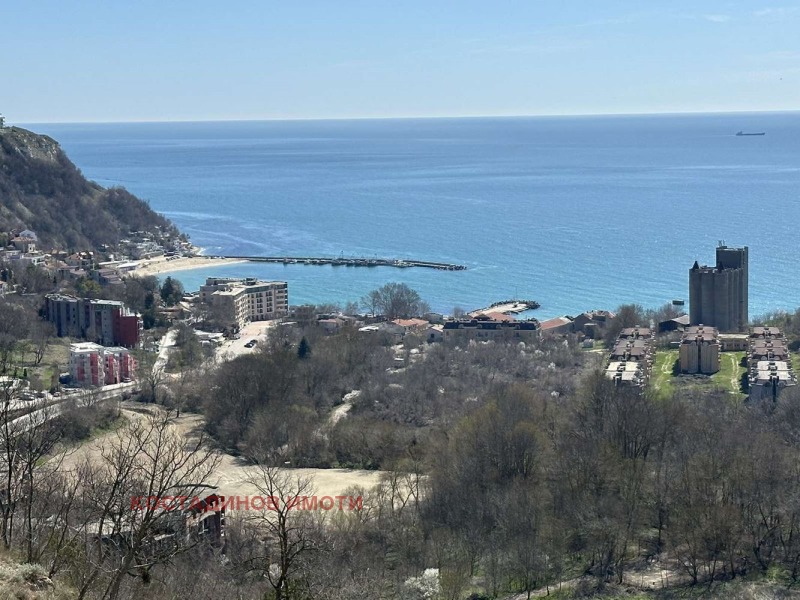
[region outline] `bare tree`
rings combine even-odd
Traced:
[[[127,576],[138,577],[146,584],[150,582],[150,571],[154,566],[167,563],[175,556],[186,551],[198,542],[185,528],[185,515],[172,504],[163,503],[170,498],[195,498],[207,488],[209,480],[219,461],[217,453],[208,445],[203,435],[188,441],[173,429],[170,419],[164,411],[157,410],[146,416],[135,419],[115,433],[111,440],[101,449],[100,458],[96,463],[87,457],[78,474],[82,480],[82,493],[86,515],[86,542],[85,565],[79,587],[79,598],[84,598],[95,588],[94,595],[104,600],[115,600],[119,595],[122,582]],[[167,532],[168,539],[156,543],[156,536]]]
[[[55,328],[53,324],[40,321],[34,324],[31,331],[30,336],[33,346],[33,350],[35,365],[39,365],[43,359],[51,340],[55,333]]]
[[[402,317],[406,318],[419,316],[428,310],[428,305],[424,303],[417,292],[405,284],[392,282],[368,293],[362,300],[362,304],[374,315],[378,312],[390,320]]]
[[[53,449],[60,437],[58,429],[52,426],[51,419],[57,415],[57,407],[38,401],[22,401],[20,390],[21,380],[6,378],[0,384],[0,460],[2,479],[0,486],[0,534],[4,548],[10,548],[13,539],[15,518],[19,509],[24,506],[26,548],[26,555],[31,556],[31,535],[32,523],[31,502],[40,473],[45,471],[43,460]]]
[[[136,351],[137,371],[137,378],[140,384],[141,393],[145,400],[155,403],[159,401],[163,385],[166,379],[166,364],[159,360],[159,355],[148,347],[155,343],[151,337],[145,340],[143,349]]]
[[[256,488],[269,505],[266,510],[249,512],[247,522],[261,538],[261,553],[251,558],[251,569],[263,573],[272,588],[275,600],[287,600],[292,597],[292,590],[303,558],[315,548],[314,539],[319,527],[318,515],[310,510],[303,510],[308,502],[316,504],[312,480],[295,474],[291,471],[269,466],[259,465],[248,481]]]

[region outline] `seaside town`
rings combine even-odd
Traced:
[[[429,342],[530,341],[541,336],[573,337],[584,349],[593,349],[616,316],[611,310],[591,310],[575,316],[566,315],[541,322],[533,318],[520,319],[515,316],[540,306],[532,300],[508,300],[455,317],[432,312],[391,318],[375,313],[317,312],[314,306],[290,306],[288,283],[253,279],[209,277],[197,292],[184,293],[176,303],[159,307],[159,318],[166,324],[188,323],[203,342],[230,349],[245,331],[264,333],[276,323],[283,327],[312,323],[327,335],[349,327],[361,333],[383,333],[400,343],[407,334]],[[748,326],[748,249],[719,245],[714,266],[701,266],[696,261],[689,271],[689,315],[682,311],[684,300],[672,301],[676,315],[660,322],[639,323],[621,330],[609,350],[605,375],[617,385],[644,387],[650,383],[658,349],[657,339],[669,339],[668,352],[678,351],[676,373],[712,375],[720,370],[720,352],[747,352],[747,392],[752,399],[777,398],[781,390],[797,383],[785,338],[777,327]],[[163,244],[152,239],[146,232],[133,232],[121,241],[118,252],[107,252],[104,260],[89,249],[71,252],[38,249],[36,232],[26,229],[4,233],[7,244],[0,252],[0,264],[6,265],[0,283],[0,294],[7,295],[16,291],[8,275],[31,266],[42,269],[59,286],[88,280],[102,289],[123,286],[126,278],[225,264],[238,259],[201,257],[188,241],[178,240]],[[56,337],[80,340],[70,345],[69,376],[64,382],[80,387],[131,383],[135,378],[135,362],[130,352],[143,344],[143,318],[119,300],[83,298],[61,293],[45,294],[41,313],[45,321],[53,324]],[[197,326],[210,311],[215,315],[216,331],[204,331]],[[244,345],[252,348],[258,342],[255,338]]]
[[[26,547],[60,571],[70,544],[82,546],[81,562],[103,591],[118,589],[129,573],[114,566],[125,557],[141,556],[154,569],[172,569],[173,561],[210,557],[222,585],[246,585],[255,593],[265,587],[262,579],[244,576],[236,565],[266,548],[275,554],[267,568],[293,582],[331,581],[318,560],[340,565],[337,553],[286,553],[289,539],[325,545],[335,520],[318,530],[302,515],[367,514],[388,509],[393,526],[412,527],[402,539],[423,545],[422,520],[466,544],[477,522],[486,535],[500,525],[510,549],[500,549],[506,565],[496,578],[462,569],[455,553],[438,564],[429,557],[383,577],[379,585],[395,588],[405,598],[444,598],[445,590],[498,589],[510,600],[555,585],[578,589],[680,589],[739,576],[747,569],[749,552],[742,529],[721,575],[716,571],[723,547],[686,546],[685,538],[702,527],[706,536],[732,535],[715,523],[671,517],[669,537],[649,564],[627,546],[636,535],[642,545],[655,531],[644,507],[633,530],[627,512],[618,513],[617,529],[608,530],[608,501],[630,510],[625,479],[616,474],[645,459],[641,444],[679,444],[688,453],[704,438],[693,433],[678,441],[658,440],[663,422],[678,436],[698,423],[736,429],[762,413],[779,415],[796,405],[797,378],[792,366],[800,346],[800,317],[780,311],[754,321],[749,310],[749,248],[717,244],[713,264],[686,264],[686,299],[668,299],[656,310],[625,304],[542,320],[529,316],[541,307],[535,299],[511,298],[450,314],[434,313],[415,290],[402,283],[389,283],[344,306],[292,304],[292,282],[209,276],[198,290],[184,290],[179,272],[255,260],[259,257],[206,257],[175,229],[152,223],[147,230],[128,231],[115,242],[68,249],[42,242],[35,228],[20,226],[0,234],[0,440],[9,450],[6,472],[30,472],[0,489],[8,551]],[[577,464],[547,483],[550,497],[517,513],[453,512],[478,476],[495,482],[481,493],[481,503],[508,502],[503,481],[519,486],[529,477],[529,449],[553,434],[545,414],[556,407],[559,444],[573,444],[573,431],[600,436],[578,444],[575,460],[596,460],[611,451],[614,465],[599,496],[585,495],[592,485],[589,473],[576,500],[559,509],[555,501],[581,472]],[[540,540],[559,567],[528,563],[510,550],[542,534],[527,520],[546,506],[543,518],[564,535]],[[266,260],[329,270],[349,264],[345,259],[270,257]],[[383,267],[459,270],[442,262],[386,261]],[[89,481],[99,495],[72,508],[71,497]],[[688,495],[663,499],[675,510],[695,514]],[[35,505],[26,500],[55,485],[54,505]],[[17,505],[38,515],[13,534]],[[291,598],[286,583],[274,579],[272,597]],[[359,526],[375,535],[386,525],[377,517]],[[369,546],[375,551],[399,542],[379,536]],[[487,565],[492,555],[476,548],[475,565]],[[761,531],[762,544],[776,543],[771,526]],[[439,500],[406,514],[398,506]],[[131,512],[115,513],[112,507],[126,501],[130,495]],[[138,590],[148,576],[137,573],[128,589]],[[538,574],[521,583],[517,578],[524,566]],[[714,485],[735,485],[723,469]],[[734,510],[725,497],[715,495],[719,509]],[[572,460],[554,445],[551,460]],[[643,485],[660,485],[636,467]],[[245,531],[261,532],[266,538],[240,539]],[[126,463],[142,470],[140,476],[125,475]],[[466,460],[481,461],[477,473],[464,466]],[[677,470],[684,459],[677,453],[668,463]],[[511,534],[515,527],[526,531],[524,541]],[[47,548],[56,533],[66,541]],[[75,526],[57,516],[67,510]],[[72,585],[95,585],[69,576]]]

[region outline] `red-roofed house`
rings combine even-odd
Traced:
[[[412,332],[421,331],[427,329],[429,325],[429,322],[425,320],[416,318],[410,319],[397,319],[391,322],[404,328],[406,332]]]
[[[572,320],[565,316],[557,317],[540,323],[540,329],[542,333],[557,334],[561,334],[570,333],[572,330]]]

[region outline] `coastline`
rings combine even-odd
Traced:
[[[184,257],[166,261],[166,257],[160,257],[139,261],[140,266],[129,274],[133,276],[143,276],[160,275],[160,274],[226,265],[244,263],[249,262],[241,259],[196,256],[192,257]]]

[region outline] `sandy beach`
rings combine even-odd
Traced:
[[[135,271],[130,272],[131,275],[138,276],[143,276],[158,275],[168,272],[181,271],[202,268],[214,267],[224,265],[243,263],[248,262],[240,259],[220,258],[216,258],[200,256],[194,257],[184,257],[171,260],[161,257],[139,261],[140,265]]]

